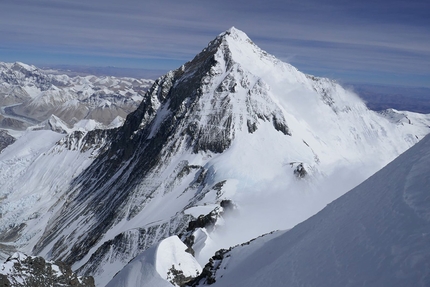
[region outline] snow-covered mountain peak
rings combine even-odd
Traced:
[[[245,32],[236,28],[233,26],[227,30],[217,36],[214,40],[219,39],[220,39],[225,43],[231,43],[235,42],[238,44],[245,44],[254,46],[255,49],[263,51],[256,45],[254,43]]]
[[[16,62],[10,67],[13,69],[19,71],[25,70],[29,72],[32,72],[38,69],[33,65],[29,65],[21,62]]]
[[[13,181],[23,184],[9,183],[3,202],[8,204],[0,219],[0,227],[11,224],[20,237],[12,243],[47,258],[61,259],[70,264],[82,274],[93,274],[100,286],[106,285],[113,275],[141,252],[173,234],[183,234],[187,246],[200,262],[205,262],[214,250],[243,242],[273,230],[290,228],[323,208],[326,204],[356,185],[416,142],[428,132],[428,127],[416,124],[417,115],[408,115],[410,123],[397,124],[366,108],[362,101],[333,81],[304,74],[260,49],[242,31],[231,29],[216,38],[192,60],[156,80],[136,110],[128,115],[123,125],[104,132],[93,130],[91,122],[81,122],[83,129],[76,125],[73,134],[61,138],[59,134],[46,131],[41,135],[49,134],[56,146],[52,147],[40,142],[40,149],[29,158],[22,156],[19,164],[10,169],[6,153],[0,154],[4,171],[13,171]],[[99,102],[89,95],[97,90],[89,78],[79,78],[80,86],[74,88],[85,99],[103,109],[116,98],[104,96],[103,87],[98,90]],[[219,210],[224,201],[236,206],[234,216],[224,218]],[[30,211],[24,207],[29,203],[22,203],[22,194],[33,195],[36,201]],[[38,186],[39,194],[24,184],[25,175],[31,178],[31,186]],[[51,200],[44,204],[41,195],[48,195]],[[41,222],[38,228],[32,228],[32,222]],[[17,141],[24,146],[26,137]],[[5,172],[4,182],[11,181]],[[67,171],[60,174],[59,165]]]
[[[244,39],[249,39],[249,38],[246,33],[241,30],[238,29],[234,26],[232,26],[224,32],[219,35],[221,36],[226,34],[235,35],[235,37],[240,37]]]
[[[267,73],[275,68],[276,72],[280,72],[284,74],[287,72],[292,73],[292,78],[295,80],[300,80],[304,83],[303,74],[299,72],[300,76],[293,75],[299,71],[289,64],[284,63],[272,55],[263,50],[259,47],[242,31],[233,27],[218,36],[214,41],[210,42],[208,47],[215,45],[218,46],[226,62],[232,61],[241,65],[243,69],[253,73],[255,76],[264,77]]]
[[[259,49],[252,41],[245,32],[242,31],[234,27],[232,27],[221,34],[217,37],[222,38],[225,43],[230,43],[235,42],[245,44],[249,44],[253,45],[257,48]]]

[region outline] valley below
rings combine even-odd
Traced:
[[[29,125],[36,125],[40,122],[36,120],[23,115],[20,115],[16,113],[15,114],[14,107],[21,105],[23,104],[21,103],[18,104],[15,104],[7,106],[1,107],[0,109],[0,113],[3,117],[4,118],[9,118],[15,120],[17,120]]]

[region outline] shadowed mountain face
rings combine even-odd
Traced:
[[[0,177],[3,195],[1,224],[18,234],[6,243],[52,259],[61,259],[83,274],[93,274],[97,284],[103,286],[132,259],[145,250],[173,234],[182,234],[189,250],[201,262],[206,261],[213,249],[240,243],[275,229],[290,228],[313,214],[376,171],[427,134],[429,118],[410,113],[406,116],[395,111],[385,114],[379,114],[368,110],[360,99],[331,80],[307,75],[261,50],[242,31],[232,28],[215,39],[191,61],[155,81],[135,111],[130,113],[122,126],[114,129],[69,132],[56,117],[50,120],[59,131],[69,133],[64,135],[48,131],[31,131],[8,148],[20,155],[17,160],[0,154],[0,168],[7,177]],[[226,216],[224,229],[219,227],[226,202],[238,210],[229,220]],[[38,144],[32,150],[24,148],[31,137]],[[229,221],[236,227],[230,230]]]

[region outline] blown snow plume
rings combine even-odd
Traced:
[[[414,114],[408,114],[411,123],[393,123],[384,116],[368,110],[360,99],[331,80],[303,74],[290,65],[282,62],[257,47],[242,31],[232,28],[215,39],[191,61],[155,81],[138,108],[128,116],[122,127],[104,134],[103,143],[79,175],[70,180],[72,184],[55,191],[63,199],[50,209],[49,219],[36,238],[39,242],[20,240],[20,244],[49,259],[60,259],[73,266],[81,274],[93,274],[98,285],[103,286],[127,263],[143,251],[173,234],[181,234],[200,263],[206,262],[215,250],[245,241],[275,229],[290,228],[317,212],[327,204],[369,176],[428,133],[427,118],[417,121]],[[231,202],[236,215],[227,217],[222,202]],[[89,142],[100,137],[94,131],[86,136]],[[23,227],[20,234],[26,234],[27,227]],[[207,218],[211,228],[205,224]]]

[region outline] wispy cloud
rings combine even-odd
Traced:
[[[346,71],[352,78],[355,70],[361,75],[368,69],[370,74],[381,73],[387,76],[391,73],[402,73],[423,78],[430,77],[430,19],[428,15],[430,8],[428,1],[370,1],[310,0],[258,1],[254,0],[218,1],[125,0],[95,0],[91,1],[47,0],[36,1],[18,0],[3,2],[0,6],[0,34],[2,38],[0,45],[0,61],[14,60],[7,51],[14,50],[15,56],[37,54],[32,62],[39,63],[53,61],[53,55],[57,55],[54,60],[59,62],[64,54],[64,64],[70,64],[71,59],[76,62],[89,61],[106,60],[108,65],[128,66],[135,59],[133,67],[145,66],[145,60],[154,65],[153,59],[163,59],[161,68],[172,69],[179,63],[189,60],[219,33],[233,26],[243,30],[262,48],[284,60],[292,61],[298,68],[307,71],[328,71],[327,75],[332,74],[341,77],[340,71]]]

